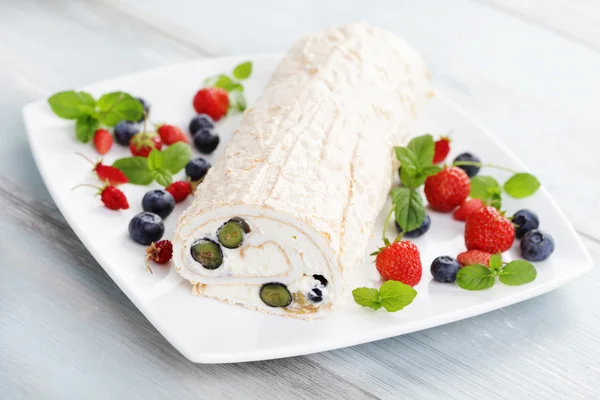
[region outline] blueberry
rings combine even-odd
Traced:
[[[426,233],[429,229],[431,225],[431,219],[429,214],[426,214],[425,218],[421,226],[418,228],[414,230],[405,233],[403,237],[410,238],[414,238],[419,237]],[[395,226],[398,232],[399,233],[403,232],[401,228],[397,222],[395,220]]]
[[[207,129],[203,129],[198,131],[193,138],[194,144],[201,153],[208,154],[212,153],[217,147],[219,143],[219,136],[211,131]]]
[[[469,152],[465,152],[458,155],[454,160],[454,162],[461,161],[475,162],[480,163],[481,159]],[[480,166],[464,165],[458,165],[458,167],[462,169],[466,172],[469,177],[473,177],[477,175],[480,169]]]
[[[522,256],[527,260],[532,261],[542,261],[548,258],[554,250],[555,245],[552,236],[537,229],[534,229],[527,232],[523,237],[520,244]]]
[[[145,194],[142,200],[142,206],[143,210],[154,213],[158,215],[164,219],[168,217],[174,209],[175,203],[173,196],[169,192],[162,190],[151,190]]]
[[[217,243],[210,239],[206,238],[202,238],[192,243],[190,251],[193,258],[205,268],[211,270],[219,268],[223,262],[223,253],[221,247]]]
[[[220,243],[225,247],[229,249],[239,248],[243,243],[244,238],[246,233],[243,224],[236,220],[231,219],[223,224],[217,231],[217,237]]]
[[[322,290],[317,288],[313,288],[312,290],[308,292],[308,299],[316,303],[319,302],[323,301],[323,295]]]
[[[527,232],[533,229],[537,229],[539,226],[539,219],[537,215],[533,212],[527,209],[523,209],[518,211],[513,215],[512,219],[512,223],[516,225],[515,230],[516,237],[519,238],[523,237]]]
[[[114,131],[115,138],[118,143],[125,146],[128,146],[131,139],[134,135],[140,132],[140,126],[136,122],[124,120],[121,121],[115,126]]]
[[[164,233],[164,225],[162,219],[157,214],[150,212],[143,212],[133,217],[129,224],[129,234],[134,241],[143,245],[149,245],[153,242],[160,240]]]
[[[277,282],[271,282],[263,285],[260,290],[259,295],[261,299],[267,306],[274,307],[286,307],[290,305],[292,301],[292,295],[284,284]]]
[[[213,130],[215,126],[213,119],[209,115],[203,114],[199,114],[192,119],[189,125],[189,130],[192,136],[202,129]]]
[[[439,256],[432,262],[430,270],[433,277],[435,281],[446,283],[454,282],[456,280],[456,276],[462,265],[455,259],[451,257],[447,256]]]
[[[144,110],[144,114],[140,118],[138,121],[138,122],[142,122],[148,117],[150,110],[150,104],[140,97],[135,98],[142,104]]]
[[[204,158],[199,157],[190,160],[187,164],[185,168],[185,172],[188,177],[193,181],[198,181],[204,178],[208,170],[211,166]]]
[[[319,281],[322,286],[325,287],[327,286],[328,282],[326,278],[323,275],[315,274],[311,276],[316,280]]]

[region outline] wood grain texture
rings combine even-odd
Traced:
[[[574,27],[580,16],[537,24],[519,15],[525,12],[513,1],[495,0],[515,13],[471,1],[379,1],[376,8],[365,2],[331,1],[326,9],[320,1],[277,2],[264,0],[207,2],[122,0],[118,2],[0,0],[0,119],[5,127],[0,153],[0,374],[0,399],[199,399],[317,399],[525,399],[600,399],[600,322],[599,269],[570,285],[529,301],[464,321],[377,342],[319,354],[272,361],[223,365],[195,365],[186,360],[158,333],[111,280],[75,236],[49,198],[28,150],[20,114],[20,107],[51,92],[146,68],[211,55],[283,51],[296,36],[329,24],[364,19],[392,29],[422,50],[431,65],[439,86],[495,132],[535,171],[581,232],[596,264],[600,263],[600,187],[595,176],[598,163],[595,149],[600,145],[595,95],[599,89],[600,54],[589,45],[582,47],[561,32],[596,43],[586,30]],[[586,22],[600,17],[590,6]],[[223,18],[205,18],[206,14],[226,17],[228,29],[223,29]],[[551,0],[549,6],[562,6],[562,0]],[[588,2],[577,0],[582,8]]]

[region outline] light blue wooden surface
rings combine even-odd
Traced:
[[[4,126],[0,151],[0,399],[248,398],[523,399],[600,399],[600,298],[598,269],[570,285],[535,299],[475,318],[408,335],[346,349],[283,360],[227,365],[193,365],[178,354],[142,316],[85,250],[55,208],[39,176],[26,142],[19,108],[52,92],[139,70],[207,56],[284,51],[295,37],[329,24],[362,19],[387,27],[409,40],[428,59],[438,86],[499,136],[536,172],[580,232],[596,263],[600,262],[600,186],[596,174],[600,141],[596,94],[600,92],[600,33],[595,28],[600,12],[594,3],[577,0],[577,12],[565,12],[565,0],[540,2],[492,1],[390,1],[252,1],[189,2],[184,0],[58,1],[0,0],[0,119]]]

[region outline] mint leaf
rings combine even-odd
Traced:
[[[164,156],[162,152],[155,148],[153,149],[152,149],[147,159],[148,169],[149,167],[150,171],[155,171],[161,169],[165,164]]]
[[[413,302],[417,294],[416,290],[412,287],[398,281],[388,280],[380,287],[379,293],[381,300],[381,305],[389,312],[395,312],[402,309]]]
[[[417,166],[423,167],[432,165],[435,149],[435,143],[431,134],[426,134],[412,139],[406,147],[413,152],[416,156],[416,162]]]
[[[172,178],[171,174],[168,170],[164,169],[161,169],[163,168],[152,171],[154,178],[156,182],[165,187],[168,187],[172,182]]]
[[[85,115],[93,115],[96,103],[92,95],[86,92],[76,92],[71,90],[57,93],[52,96],[47,100],[53,112],[59,117],[67,119],[76,119]]]
[[[479,264],[475,264],[473,265],[465,266],[458,271],[456,279],[457,284],[462,288],[468,290],[483,290],[492,287],[495,282],[495,277],[492,271],[488,268]]]
[[[244,95],[243,92],[239,91],[231,91],[229,94],[230,108],[238,112],[243,112],[247,107],[247,103]]]
[[[77,119],[75,127],[76,136],[79,141],[83,143],[88,143],[94,136],[95,131],[98,127],[98,119],[93,116],[89,115],[83,115],[78,118]]]
[[[415,174],[417,169],[419,165],[418,156],[412,150],[405,147],[395,147],[396,158],[400,161],[402,170],[406,170],[407,173]]]
[[[515,173],[509,180],[505,182],[504,187],[504,191],[512,197],[518,199],[527,197],[532,195],[540,188],[540,183],[536,177],[528,173]]]
[[[232,80],[229,76],[225,75],[218,75],[215,80],[211,82],[212,83],[208,86],[212,86],[217,88],[221,88],[228,92],[235,91],[242,91],[244,86]]]
[[[148,162],[146,158],[142,157],[129,157],[116,160],[112,165],[122,171],[127,177],[130,183],[140,185],[149,185],[154,179],[154,177],[148,166]]]
[[[164,158],[164,168],[168,170],[173,174],[178,172],[185,167],[190,160],[192,155],[192,152],[190,146],[184,143],[178,142],[171,145],[163,152]]]
[[[415,190],[402,187],[391,191],[392,202],[395,206],[395,219],[405,233],[419,228],[422,224],[425,218],[425,211],[421,195]]]
[[[421,173],[427,177],[435,175],[442,171],[442,169],[440,166],[434,165],[428,165],[430,166],[423,167],[421,171]]]
[[[246,79],[251,75],[252,71],[252,66],[253,68],[252,62],[248,61],[240,64],[235,67],[233,71],[233,76],[238,79],[242,80]]]
[[[502,267],[502,260],[500,255],[499,254],[495,254],[490,257],[490,268],[495,274],[499,273]]]
[[[480,199],[486,203],[490,198],[493,193],[500,193],[501,189],[500,185],[493,177],[489,176],[476,176],[470,179],[470,185],[471,186],[470,193],[470,197]]]
[[[502,203],[501,193],[501,189],[497,188],[499,189],[494,188],[489,190],[489,204],[493,207],[500,211]]]
[[[362,288],[357,288],[352,291],[353,297],[356,303],[364,307],[369,307],[377,310],[382,307],[381,301],[378,290],[373,288],[361,287]]]
[[[144,112],[142,104],[137,99],[126,93],[122,92],[114,92],[103,95],[98,101],[97,105],[99,109],[99,119],[102,124],[110,127],[114,126],[119,122],[123,120],[137,121],[142,117]]]
[[[529,262],[522,260],[516,260],[507,264],[502,270],[499,275],[499,278],[501,282],[507,285],[514,286],[522,285],[534,281],[537,275],[537,272],[534,266]]]

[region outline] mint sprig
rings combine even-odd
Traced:
[[[370,288],[365,287],[357,288],[352,291],[353,297],[356,303],[364,307],[368,307],[377,310],[383,307],[387,312],[397,312],[413,302],[417,294],[416,290],[412,287],[398,281],[388,280],[381,285],[380,289]]]
[[[253,67],[252,62],[247,61],[238,65],[233,69],[232,76],[221,74],[205,79],[204,83],[206,86],[220,88],[228,92],[229,100],[229,110],[233,110],[237,112],[243,112],[247,107],[247,102],[244,95],[244,87],[241,81],[249,78],[252,72]]]
[[[189,145],[179,142],[171,145],[162,152],[156,149],[152,150],[147,158],[141,157],[129,157],[116,160],[112,165],[124,173],[127,177],[130,183],[140,185],[147,185],[155,181],[161,185],[167,187],[172,183],[172,175],[183,169],[192,156],[192,152]]]
[[[456,281],[459,287],[468,290],[483,290],[492,287],[495,283],[497,276],[503,284],[511,286],[517,286],[532,282],[537,277],[537,272],[534,266],[529,262],[522,260],[511,261],[503,267],[500,255],[495,254],[490,259],[490,268],[477,264],[466,266],[460,269],[457,274]]]
[[[75,130],[77,139],[84,143],[89,142],[93,137],[95,130],[101,125],[112,127],[122,120],[138,120],[144,113],[143,107],[139,101],[127,93],[121,92],[114,92],[103,95],[96,101],[92,95],[84,91],[77,92],[72,90],[57,93],[49,98],[48,102],[53,112],[58,116],[65,119],[76,120]]]

